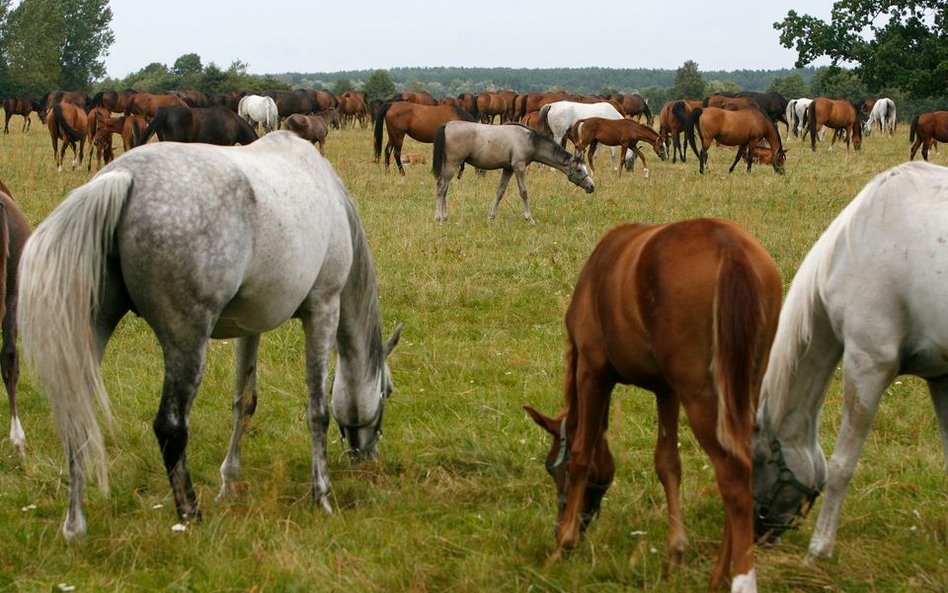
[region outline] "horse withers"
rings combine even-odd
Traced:
[[[257,405],[256,361],[260,336],[291,318],[300,319],[304,333],[308,400],[307,422],[312,436],[311,492],[315,505],[331,513],[326,441],[331,415],[326,383],[331,348],[337,349],[331,408],[353,460],[377,456],[385,408],[394,383],[385,360],[397,343],[402,326],[384,341],[374,265],[356,208],[330,164],[306,141],[279,130],[244,148],[163,142],[146,145],[123,154],[84,185],[72,192],[37,228],[21,255],[18,317],[24,350],[51,405],[67,455],[70,489],[64,533],[68,538],[84,534],[87,528],[83,508],[85,467],[94,470],[103,488],[107,488],[107,457],[95,409],[109,410],[99,366],[107,343],[121,318],[130,310],[143,318],[154,331],[163,352],[165,378],[158,412],[153,424],[180,520],[197,521],[201,516],[186,457],[190,408],[201,382],[210,338],[236,338],[236,385],[233,402],[233,434],[221,471],[221,497],[233,495],[240,468],[240,439]]]
[[[547,137],[521,124],[509,123],[498,126],[464,121],[452,121],[440,127],[435,134],[432,162],[432,171],[437,181],[436,220],[444,222],[447,218],[446,197],[448,185],[455,174],[460,178],[464,164],[468,163],[481,170],[502,169],[500,184],[488,217],[492,220],[496,217],[497,209],[512,175],[516,175],[517,182],[524,209],[524,218],[530,222],[534,222],[529,207],[525,177],[526,167],[533,161],[545,164],[566,174],[569,180],[589,193],[595,191],[594,183],[580,156],[571,156],[567,151]]]
[[[718,587],[729,573],[734,575],[731,591],[746,593],[755,592],[751,441],[758,394],[780,308],[782,285],[779,271],[767,251],[745,231],[733,223],[718,219],[698,219],[663,225],[625,224],[615,227],[603,237],[583,267],[566,314],[567,345],[563,411],[552,419],[528,407],[527,412],[553,439],[545,464],[557,489],[556,549],[554,559],[575,547],[596,513],[616,471],[606,436],[611,396],[616,384],[630,384],[655,392],[659,425],[654,462],[669,505],[668,564],[671,569],[682,563],[688,544],[683,525],[680,494],[681,464],[677,447],[679,411],[683,405],[694,435],[710,459],[724,506],[723,540],[711,578],[712,589]]]
[[[19,418],[17,400],[17,388],[19,377],[19,359],[16,343],[17,333],[18,283],[18,267],[22,250],[31,232],[29,221],[12,198],[10,190],[0,180],[0,319],[2,319],[2,348],[0,348],[0,371],[7,393],[11,416],[10,440],[16,452],[22,456],[25,446],[25,433]]]
[[[806,255],[788,290],[764,378],[754,440],[755,527],[758,537],[773,539],[803,516],[824,488],[826,492],[809,546],[808,557],[828,557],[833,553],[842,503],[884,392],[899,374],[917,375],[927,382],[944,448],[944,469],[948,472],[948,365],[943,344],[948,343],[948,307],[943,296],[948,289],[948,251],[944,247],[948,216],[948,168],[922,163],[905,163],[874,177],[832,222]],[[819,421],[828,386],[842,358],[842,419],[829,466],[819,443]]]

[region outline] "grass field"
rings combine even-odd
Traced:
[[[0,447],[0,592],[54,591],[64,582],[81,591],[303,592],[704,591],[722,533],[722,509],[707,459],[685,427],[680,435],[685,523],[692,545],[682,571],[663,579],[666,530],[665,496],[653,469],[656,415],[652,394],[623,386],[613,399],[610,437],[619,472],[584,543],[565,562],[546,566],[553,547],[554,489],[542,466],[549,439],[520,409],[526,403],[552,415],[562,406],[563,314],[580,267],[605,229],[621,221],[665,222],[700,216],[726,217],[746,227],[771,252],[788,284],[805,252],[837,213],[874,175],[908,158],[907,124],[892,138],[868,136],[860,153],[821,145],[816,153],[791,140],[785,177],[764,166],[727,175],[733,152],[712,147],[709,173],[701,177],[692,154],[685,165],[659,161],[649,150],[650,180],[639,171],[616,177],[601,150],[595,194],[587,195],[557,172],[532,166],[527,179],[536,225],[525,224],[513,183],[495,221],[486,220],[499,173],[467,174],[448,189],[449,221],[434,222],[434,182],[427,165],[409,165],[405,178],[373,162],[369,130],[332,131],[326,152],[360,208],[376,262],[386,334],[400,321],[407,327],[390,362],[397,387],[387,411],[379,463],[352,467],[336,437],[331,444],[330,469],[337,513],[329,518],[309,508],[310,463],[301,332],[295,321],[263,337],[258,377],[261,401],[243,446],[243,494],[234,502],[214,501],[231,424],[232,344],[213,343],[206,378],[192,411],[189,459],[206,521],[174,534],[174,506],[151,426],[159,398],[163,367],[156,341],[144,322],[130,315],[122,322],[105,355],[104,374],[116,419],[108,444],[112,489],[109,498],[91,489],[87,498],[88,536],[83,544],[67,545],[60,532],[68,492],[63,456],[46,401],[26,371],[20,385],[21,413],[28,440],[25,460],[17,458],[7,440]],[[778,546],[757,551],[757,572],[761,591],[948,591],[948,487],[936,422],[924,382],[903,376],[886,393],[844,506],[834,559],[806,566],[802,562],[816,512]],[[84,168],[57,174],[44,127],[21,134],[17,118],[9,135],[0,138],[0,175],[35,225],[89,175]],[[831,385],[820,432],[824,449],[831,452],[839,420],[839,377]],[[407,142],[405,150],[430,155],[430,146]],[[9,417],[0,403],[3,435]],[[932,161],[946,164],[945,150]]]

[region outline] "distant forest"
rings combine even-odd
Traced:
[[[436,97],[455,96],[460,93],[507,89],[520,93],[559,90],[585,94],[599,94],[641,92],[647,89],[667,89],[674,86],[676,70],[635,68],[623,69],[591,67],[585,68],[552,68],[538,69],[516,68],[467,68],[447,67],[413,68],[401,67],[386,70],[398,90],[426,90]],[[745,90],[766,91],[772,79],[797,73],[808,85],[817,71],[813,68],[796,69],[715,71],[702,71],[703,78],[710,84],[724,88],[735,86]],[[320,88],[333,89],[341,79],[349,80],[357,89],[371,76],[372,70],[352,70],[354,71],[274,74],[270,76],[295,88]]]

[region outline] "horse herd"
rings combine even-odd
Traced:
[[[710,579],[714,588],[730,579],[731,592],[755,592],[754,541],[773,539],[800,519],[825,488],[826,496],[808,552],[816,558],[831,555],[843,497],[883,392],[900,372],[927,380],[948,461],[948,365],[941,345],[948,342],[948,315],[941,297],[948,252],[940,248],[948,221],[948,168],[911,162],[879,174],[833,221],[805,258],[783,301],[781,276],[771,256],[746,230],[720,219],[697,219],[662,225],[624,224],[607,232],[584,263],[566,314],[567,346],[563,409],[552,418],[527,406],[526,413],[552,437],[545,465],[557,488],[556,559],[575,547],[598,512],[616,470],[606,437],[611,393],[618,383],[654,391],[660,427],[654,462],[669,505],[668,566],[681,564],[688,544],[682,520],[677,432],[681,406],[700,445],[709,455],[725,510],[722,544]],[[11,405],[11,441],[22,454],[25,438],[16,412],[17,329],[40,386],[49,398],[67,454],[71,490],[63,534],[81,537],[87,528],[83,505],[86,470],[107,484],[106,454],[95,408],[109,409],[98,365],[119,319],[132,310],[154,330],[165,358],[165,380],[154,428],[181,521],[198,521],[202,517],[186,460],[189,411],[201,378],[209,339],[237,339],[233,434],[221,470],[221,498],[231,497],[240,469],[240,440],[257,403],[255,364],[260,335],[292,317],[303,321],[309,400],[307,421],[312,437],[312,498],[317,507],[332,513],[326,447],[327,426],[336,419],[353,460],[375,457],[393,377],[385,361],[399,341],[401,325],[384,341],[374,267],[362,223],[346,190],[329,163],[307,142],[286,131],[274,131],[257,140],[254,130],[243,147],[161,141],[129,150],[72,193],[31,233],[8,189],[0,185],[0,278],[4,292],[2,370]],[[433,145],[432,169],[437,179],[437,219],[447,218],[446,186],[465,166],[503,170],[491,219],[511,177],[516,176],[527,220],[531,220],[524,175],[533,160],[559,170],[588,193],[595,189],[582,153],[591,160],[597,144],[622,147],[645,161],[635,142],[646,142],[661,157],[686,154],[671,134],[683,132],[703,171],[711,142],[735,146],[749,168],[761,148],[779,174],[786,162],[776,120],[799,132],[795,101],[768,105],[762,96],[721,96],[697,104],[677,100],[661,109],[661,130],[627,119],[612,101],[551,100],[536,109],[541,131],[519,122],[491,126],[457,103],[429,105],[403,98],[381,104],[374,128],[375,154],[380,157],[382,127],[401,170],[399,133]],[[824,125],[858,146],[863,124],[852,105],[817,97],[806,109],[811,143]],[[829,465],[816,438],[827,383],[841,358],[843,362],[843,422]],[[155,122],[192,118],[202,109],[179,104],[159,105],[132,94],[124,105],[154,106],[151,119],[138,138],[180,139]],[[312,113],[281,114],[270,100],[246,100],[244,112],[267,127]],[[44,117],[65,129],[72,102],[51,105]],[[331,402],[326,384],[332,347],[338,353]],[[891,130],[886,110],[877,121],[883,134]],[[912,134],[923,135],[920,116]]]

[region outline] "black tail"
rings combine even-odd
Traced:
[[[914,143],[916,138],[917,128],[919,118],[920,117],[916,115],[911,121],[910,128],[910,139],[909,137],[910,142]]]
[[[672,114],[683,126],[685,133],[686,143],[691,146],[692,150],[696,157],[700,157],[699,153],[696,147],[695,132],[695,127],[698,126],[698,132],[700,135],[700,126],[699,119],[703,109],[699,107],[694,108],[689,115],[685,113],[683,101],[677,101],[672,108]]]
[[[90,101],[91,107],[104,107],[103,100],[103,90],[94,95]]]
[[[445,158],[446,125],[442,125],[437,130],[435,135],[432,162],[432,174],[439,180],[443,170],[443,166]]]
[[[163,108],[159,108],[156,112],[155,116],[151,121],[135,146],[138,146],[146,144],[157,130],[164,126],[168,116],[168,111]]]
[[[377,162],[381,156],[382,148],[382,138],[385,121],[385,117],[392,104],[391,102],[384,102],[380,108],[375,122],[374,133],[374,157]]]
[[[643,101],[643,112],[646,118],[646,121],[649,126],[653,126],[654,118],[649,108],[648,103]]]
[[[811,148],[815,153],[816,147],[816,132],[817,134],[816,126],[816,99],[808,106],[807,115],[808,119],[807,126],[808,131],[811,137]]]
[[[471,106],[470,114],[473,118],[473,121],[479,121],[479,112],[477,102],[477,95],[473,93],[471,95]]]
[[[142,131],[140,128],[140,123],[137,119],[132,121],[132,137],[129,148],[133,148],[141,144],[141,135]]]
[[[82,134],[78,131],[69,126],[69,125],[64,118],[61,103],[58,103],[53,106],[53,115],[57,125],[59,135],[65,135],[71,143],[77,142],[82,139]]]

